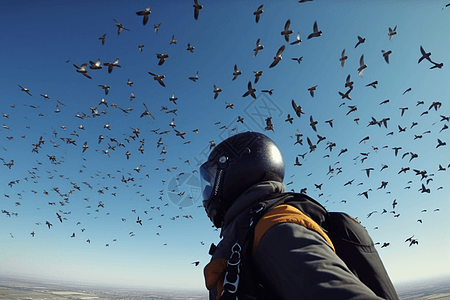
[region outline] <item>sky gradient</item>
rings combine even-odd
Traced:
[[[314,1],[303,3],[296,1],[199,1],[203,6],[196,21],[192,1],[83,1],[74,3],[18,1],[0,4],[2,56],[0,154],[0,274],[95,284],[200,290],[204,288],[203,267],[209,262],[208,245],[219,242],[219,231],[214,230],[201,205],[197,168],[209,155],[211,141],[218,142],[237,132],[251,130],[265,133],[279,146],[286,163],[285,187],[298,192],[302,189],[332,211],[344,211],[360,220],[372,237],[394,284],[448,275],[450,267],[448,260],[450,242],[448,220],[450,206],[447,195],[450,158],[447,145],[438,146],[440,142],[448,142],[449,91],[448,54],[450,31],[448,25],[450,9],[441,1]],[[349,89],[344,86],[348,75],[354,83],[348,100],[339,95]],[[288,19],[293,32],[287,42],[281,34]],[[152,8],[147,25],[135,12]],[[285,45],[279,64],[270,68],[278,49]],[[255,97],[244,97],[249,81],[256,90]],[[309,39],[315,20],[322,35]],[[91,70],[89,61],[101,60],[103,69]],[[104,63],[112,63],[119,57],[119,65],[109,73]],[[292,107],[292,99],[305,113],[298,118]],[[253,13],[261,4],[264,10],[257,24]],[[419,63],[421,45],[431,56]],[[148,73],[164,76],[165,88]],[[348,57],[343,68],[339,60],[343,49]],[[167,54],[168,58],[161,66],[156,54]],[[367,68],[358,76],[362,54]],[[86,63],[88,78],[76,70]],[[274,130],[266,130],[266,118],[271,118]],[[254,56],[257,38],[264,47]],[[233,81],[234,65],[243,73]],[[392,51],[387,64],[381,51]],[[119,34],[114,19],[126,28]],[[388,32],[396,26],[397,33],[389,40]],[[303,42],[293,46],[298,31]],[[307,138],[318,147],[311,153]],[[297,130],[304,144],[295,144]],[[419,244],[404,242],[413,235]],[[310,125],[311,116],[317,123],[315,132]],[[262,71],[262,75],[255,84],[255,71]],[[355,48],[359,36],[367,40]],[[214,100],[214,86],[222,90]],[[307,89],[317,86],[313,98]],[[444,64],[442,68],[433,68],[433,62]],[[110,85],[108,94],[99,85]],[[187,51],[188,43],[194,47],[193,52]],[[106,33],[104,46],[99,38]],[[337,144],[330,151],[328,142]],[[367,85],[377,80],[376,88]],[[291,58],[303,57],[300,63]],[[156,34],[153,26],[160,23]],[[21,87],[29,89],[30,96]]]

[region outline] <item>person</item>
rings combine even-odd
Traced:
[[[334,251],[332,243],[321,226],[322,207],[311,199],[302,204],[306,211],[313,211],[310,217],[296,208],[289,205],[278,205],[269,211],[255,224],[248,223],[249,209],[264,200],[287,194],[283,182],[285,171],[283,156],[274,142],[264,134],[256,132],[243,132],[234,135],[224,140],[212,150],[207,160],[200,168],[203,197],[203,205],[209,218],[216,228],[221,228],[221,240],[217,247],[212,243],[210,251],[212,259],[204,268],[205,283],[208,290],[210,299],[363,299],[381,299],[353,273]],[[243,239],[243,234],[248,228],[252,228],[251,261],[246,261],[243,243],[235,242]],[[386,273],[387,287],[393,290],[391,299],[399,299]]]

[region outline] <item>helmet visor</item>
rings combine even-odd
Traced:
[[[215,180],[218,173],[218,167],[216,163],[212,164],[209,162],[205,162],[200,168],[201,185],[203,198],[203,203],[205,207],[209,201],[213,192]]]

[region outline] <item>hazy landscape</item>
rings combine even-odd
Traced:
[[[207,291],[169,291],[161,290],[155,291],[142,289],[119,287],[103,287],[77,284],[50,282],[40,282],[36,280],[0,277],[0,299],[18,300],[21,299],[49,299],[54,300],[61,299],[91,299],[104,300],[108,299],[112,300],[127,299],[150,299],[169,300],[208,299]],[[450,299],[450,277],[437,278],[420,283],[417,282],[396,286],[400,299],[405,300],[441,300]]]

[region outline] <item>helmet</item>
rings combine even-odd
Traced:
[[[201,182],[202,180],[203,204],[208,216],[217,228],[221,228],[224,215],[237,198],[246,190],[257,183],[268,180],[272,180],[282,182],[284,177],[285,171],[284,161],[280,151],[273,141],[265,135],[257,132],[246,132],[239,133],[226,139],[216,146],[210,154],[207,161],[200,168]]]

